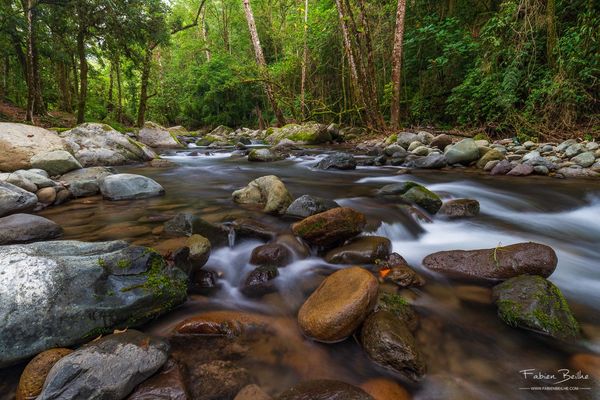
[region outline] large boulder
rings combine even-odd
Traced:
[[[573,316],[565,299],[560,290],[554,284],[540,276],[532,275],[523,275],[508,280],[494,287],[493,292],[494,299],[498,309],[498,314],[504,322],[511,326],[530,330],[561,339],[571,339],[579,337],[579,325]]]
[[[10,214],[29,210],[34,208],[37,203],[37,199],[36,195],[20,188],[19,187],[9,183],[0,181],[0,217]]]
[[[140,142],[148,146],[156,148],[176,148],[183,147],[181,143],[177,140],[176,136],[172,134],[165,128],[153,122],[146,122],[143,127],[138,133],[138,137]]]
[[[290,124],[280,128],[270,128],[267,132],[269,136],[265,139],[270,143],[276,144],[285,139],[311,145],[323,144],[332,140],[331,135],[326,126],[318,123],[312,123],[307,123],[302,125]]]
[[[376,303],[379,284],[376,278],[368,271],[359,267],[353,267],[340,270],[327,277],[305,302],[300,309],[298,315],[298,322],[303,334],[315,340],[323,342],[337,342],[343,340],[352,334],[360,325],[373,309]]]
[[[294,234],[300,237],[312,245],[326,247],[331,247],[341,243],[361,233],[366,224],[366,217],[361,213],[347,207],[338,207],[306,218],[292,225],[292,230]]]
[[[106,176],[99,181],[99,187],[103,197],[112,200],[142,199],[164,195],[165,192],[163,187],[155,181],[149,178],[140,175],[130,174],[115,174]]]
[[[49,151],[51,152],[38,153],[31,158],[31,163],[32,167],[44,170],[51,176],[57,176],[82,167],[80,163],[68,152],[63,150]]]
[[[62,358],[53,366],[48,375],[41,394],[37,399],[42,400],[110,399],[119,400],[126,398],[136,386],[150,377],[164,365],[168,358],[169,345],[164,340],[152,337],[134,330],[130,330],[126,332],[107,336],[86,345]]]
[[[482,169],[485,167],[488,162],[493,161],[500,161],[505,159],[505,155],[503,153],[496,149],[492,149],[487,152],[478,160],[477,165],[476,163],[477,168]]]
[[[363,236],[352,239],[343,246],[330,250],[325,256],[325,260],[330,263],[337,264],[373,264],[377,261],[386,259],[390,254],[392,246],[390,240],[384,237],[374,236]]]
[[[351,154],[338,152],[324,158],[316,164],[316,168],[325,170],[329,169],[348,170],[355,169],[357,165],[355,158]]]
[[[285,156],[279,153],[276,153],[271,150],[266,148],[260,149],[253,149],[249,151],[248,157],[248,161],[255,162],[270,162],[279,161],[285,159]]]
[[[370,315],[365,321],[361,330],[361,342],[364,349],[370,359],[382,366],[401,374],[414,381],[418,380],[425,374],[426,370],[424,359],[407,324],[405,323],[390,311],[380,310]]]
[[[473,139],[464,139],[459,142],[453,145],[446,147],[445,154],[448,164],[463,164],[467,165],[476,160],[479,159],[479,151],[478,147],[476,143]]]
[[[47,240],[59,237],[63,232],[61,227],[54,222],[45,218],[39,216],[27,214],[15,214],[0,218],[0,245],[21,243],[39,240]]]
[[[339,207],[339,204],[332,200],[314,196],[307,195],[303,195],[292,202],[286,211],[285,215],[304,218]]]
[[[286,390],[279,395],[275,400],[375,400],[372,396],[360,388],[341,381],[321,379],[302,382]]]
[[[411,181],[406,182],[398,183],[386,185],[377,191],[377,195],[382,197],[393,196],[399,196],[406,202],[415,204],[422,208],[431,214],[436,214],[442,205],[442,201],[438,195],[419,184]]]
[[[396,138],[397,143],[405,149],[408,149],[412,142],[419,141],[418,135],[414,133],[410,132],[401,132],[397,134],[397,140]]]
[[[550,276],[556,268],[558,260],[555,251],[550,247],[539,243],[527,242],[489,249],[471,250],[466,251],[462,250],[442,251],[426,256],[422,264],[431,271],[437,272],[454,279],[475,282],[493,282],[502,281],[523,274],[540,275],[544,277]]]
[[[137,246],[131,246],[122,241],[90,243],[71,241],[57,241],[0,247],[0,362],[0,368],[33,356],[49,348],[69,346],[91,339],[116,327],[131,327],[139,325],[185,301],[187,285],[185,275],[177,268],[168,268],[163,258],[152,250]]]
[[[112,175],[118,173],[115,169],[111,167],[98,166],[96,167],[82,168],[67,173],[61,176],[59,180],[70,184],[79,181],[98,181],[107,176]]]
[[[0,123],[0,171],[12,171],[31,168],[31,158],[37,154],[66,149],[65,143],[55,132],[49,131],[43,128],[23,124],[13,123]]]
[[[241,204],[249,204],[261,206],[265,213],[284,214],[288,207],[292,202],[291,196],[284,184],[279,178],[273,175],[269,175],[258,178],[249,183],[245,188],[235,191],[232,195],[234,202]]]
[[[111,127],[105,124],[93,123],[84,123],[68,131],[61,133],[61,136],[64,140],[70,152],[74,154],[75,156],[84,167],[97,166],[112,166],[138,162],[148,161],[156,158],[156,154],[147,146],[115,130]]]

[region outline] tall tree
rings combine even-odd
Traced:
[[[243,2],[246,18],[251,37],[252,43],[254,48],[255,58],[264,81],[264,86],[267,98],[276,117],[279,126],[283,126],[286,122],[283,114],[277,103],[269,76],[266,62],[258,34],[251,5],[249,0],[243,0]]]
[[[406,5],[406,0],[398,0],[396,16],[396,22],[394,38],[394,42],[392,56],[392,96],[390,114],[391,112],[391,118],[390,123],[392,128],[395,129],[399,128],[400,116],[401,81],[402,59]]]
[[[23,7],[27,23],[27,57],[26,61],[27,69],[27,80],[28,93],[27,100],[26,121],[33,123],[33,115],[41,115],[45,112],[45,108],[42,97],[41,82],[39,68],[39,60],[37,46],[36,30],[37,20],[37,9],[38,3],[34,0],[23,0]]]
[[[303,53],[301,71],[301,111],[303,118],[305,115],[305,98],[307,69],[308,59],[308,46],[307,42],[308,38],[308,14],[309,0],[305,0],[304,8],[303,41]]]

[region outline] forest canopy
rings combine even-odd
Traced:
[[[392,130],[401,126],[430,126],[485,130],[490,135],[560,136],[560,132],[599,132],[600,8],[596,0],[237,0],[0,0],[0,97],[10,104],[27,109],[27,120],[53,112],[73,113],[78,121],[102,121],[123,129],[151,120],[166,125],[182,125],[190,129],[218,126],[262,126],[305,121],[334,122],[368,127],[375,131]]]

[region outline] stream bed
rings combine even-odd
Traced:
[[[279,357],[271,355],[282,346],[277,340],[257,346],[240,364],[252,371],[261,387],[273,395],[303,379],[328,377],[359,385],[367,379],[386,377],[397,380],[417,399],[529,399],[552,398],[579,399],[598,398],[597,390],[583,390],[554,393],[519,389],[531,386],[520,371],[526,369],[554,372],[564,367],[575,371],[574,356],[581,353],[600,355],[600,183],[596,180],[562,180],[545,177],[502,177],[482,175],[470,170],[400,172],[397,167],[359,167],[353,171],[318,170],[311,167],[330,149],[313,150],[304,155],[273,163],[252,163],[225,150],[212,152],[199,149],[193,154],[189,151],[167,152],[163,156],[177,165],[171,168],[151,168],[143,166],[118,167],[119,171],[147,176],[159,182],[167,191],[164,197],[133,201],[109,202],[97,197],[78,199],[64,205],[47,209],[39,213],[64,227],[64,239],[91,241],[122,239],[132,243],[152,247],[157,243],[156,230],[165,218],[181,212],[193,213],[213,223],[249,217],[285,230],[293,220],[271,216],[234,204],[230,194],[261,175],[278,175],[294,198],[306,194],[332,199],[341,205],[354,208],[367,216],[367,232],[390,238],[395,251],[428,280],[422,288],[403,290],[403,295],[411,300],[420,316],[420,328],[415,335],[428,363],[428,374],[420,384],[409,383],[370,362],[354,338],[335,344],[319,344],[300,337],[296,324],[297,309],[326,275],[345,266],[328,264],[321,258],[313,256],[282,268],[275,281],[278,291],[258,299],[247,298],[239,290],[242,280],[254,267],[249,264],[251,249],[266,242],[257,240],[241,241],[231,238],[233,246],[213,249],[205,268],[218,271],[220,288],[209,296],[194,295],[181,307],[142,327],[142,331],[168,336],[176,324],[193,315],[212,310],[234,310],[267,316],[273,320],[290,354]],[[424,270],[420,262],[426,255],[443,250],[492,248],[526,241],[534,241],[551,246],[558,254],[558,267],[549,279],[561,289],[583,330],[585,338],[576,343],[561,343],[536,334],[508,327],[499,319],[486,289],[449,281]],[[444,198],[475,198],[481,203],[481,215],[470,219],[450,220],[435,216],[431,222],[416,219],[392,202],[375,197],[375,191],[384,185],[408,180],[417,181]],[[196,352],[199,343],[173,343],[175,353]],[[4,379],[17,380],[20,366],[13,368],[13,373],[2,372]],[[591,381],[577,384],[589,388]]]

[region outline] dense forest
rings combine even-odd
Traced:
[[[374,131],[388,131],[401,126],[434,126],[443,128],[484,129],[489,135],[566,136],[576,133],[594,135],[598,132],[600,77],[600,6],[596,0],[267,0],[20,0],[0,0],[0,95],[6,103],[27,109],[26,120],[58,111],[75,114],[77,122],[103,121],[121,129],[151,120],[166,125],[183,125],[191,129],[214,126],[263,126],[312,120],[370,127]]]

